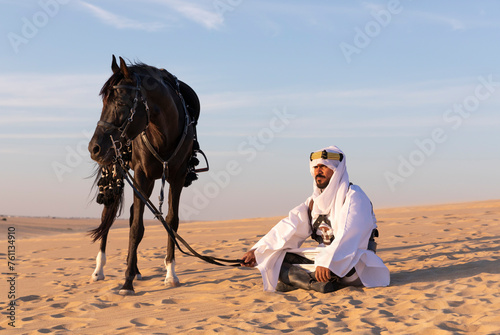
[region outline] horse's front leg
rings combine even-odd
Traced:
[[[106,279],[105,278],[104,271],[104,267],[106,263],[106,254],[105,254],[107,239],[108,233],[105,233],[101,239],[100,248],[96,258],[96,267],[91,277],[92,281],[97,281]]]
[[[101,216],[101,223],[99,227],[95,233],[96,235],[96,239],[101,239],[100,245],[100,249],[97,255],[96,260],[96,267],[93,273],[92,272],[91,280],[95,282],[95,281],[104,280],[105,277],[104,272],[104,267],[106,263],[106,247],[109,230],[115,220],[118,209],[120,205],[119,199],[115,199],[115,201],[112,205],[104,207]]]
[[[179,224],[179,219],[178,214],[180,197],[184,182],[183,179],[181,184],[179,181],[170,184],[169,195],[169,210],[166,219],[167,224],[176,232],[177,232]],[[168,236],[167,245],[167,254],[164,261],[167,273],[164,282],[165,285],[171,287],[176,287],[180,285],[180,282],[176,274],[175,269],[175,244],[171,236]]]
[[[129,245],[127,261],[127,269],[125,273],[125,282],[119,292],[121,295],[129,295],[134,294],[133,281],[136,276],[139,275],[137,264],[137,249],[143,237],[144,233],[143,215],[144,213],[144,204],[138,197],[134,195],[133,212],[133,217],[130,225],[129,238]],[[143,176],[141,177],[141,173],[136,172],[135,176],[139,186],[146,194],[149,197],[152,191],[154,184],[154,180],[152,181]]]
[[[130,208],[129,226],[129,228],[131,228],[133,224],[134,220],[134,204],[132,204]],[[139,270],[137,264],[136,266],[136,278],[137,280],[141,280],[142,279],[142,275]],[[128,263],[128,258],[127,260],[127,265]]]

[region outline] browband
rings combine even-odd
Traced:
[[[314,152],[310,154],[310,161],[317,159],[326,159],[342,161],[343,157],[343,154],[339,153],[334,153],[328,152],[325,150],[322,151]]]

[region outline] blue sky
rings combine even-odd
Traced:
[[[498,171],[500,167],[500,68],[499,63],[500,3],[493,1],[334,1],[160,0],[131,1],[51,0],[28,1],[0,0],[0,49],[0,144],[1,170],[0,215],[98,217],[102,208],[92,201],[93,165],[86,148],[100,115],[102,105],[98,92],[111,73],[112,54],[169,70],[196,90],[203,105],[198,130],[200,143],[210,161],[211,171],[200,175],[198,181],[183,191],[181,216],[182,220],[215,220],[284,215],[313,192],[308,165],[309,152],[334,144],[345,150],[350,180],[363,188],[377,208],[470,201],[500,198]],[[160,190],[156,188],[151,199],[156,200]],[[132,194],[127,189],[128,205]]]

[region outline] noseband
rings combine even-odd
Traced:
[[[146,115],[147,119],[145,128],[143,131],[147,129],[149,125],[150,115],[149,107],[145,98],[141,93],[141,80],[139,75],[135,74],[136,80],[136,86],[126,85],[118,85],[112,86],[112,89],[128,89],[135,90],[135,96],[133,101],[133,105],[123,123],[119,127],[113,124],[102,120],[98,121],[97,125],[105,127],[109,129],[118,129],[120,132],[120,138],[125,138],[127,141],[129,144],[137,135],[133,138],[129,138],[126,134],[128,128],[133,121],[134,115],[135,115],[138,102],[140,96],[142,102],[144,106],[146,111]]]

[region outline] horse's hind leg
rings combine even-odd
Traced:
[[[180,181],[171,182],[169,192],[169,210],[166,219],[167,223],[176,233],[179,225],[179,219],[178,215],[179,205],[180,196],[184,182],[184,180]],[[175,244],[172,238],[168,235],[167,246],[167,254],[165,258],[164,262],[167,272],[164,282],[166,286],[175,287],[180,285],[180,282],[175,272]]]
[[[105,276],[104,274],[104,270],[103,270],[106,263],[106,254],[105,254],[107,239],[108,233],[106,233],[101,237],[100,250],[96,258],[96,267],[92,275],[91,279],[95,282],[95,281],[104,280]]]

